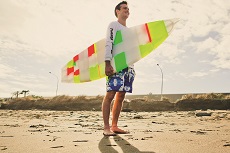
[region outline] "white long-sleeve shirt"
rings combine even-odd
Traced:
[[[111,61],[113,56],[112,52],[113,50],[113,46],[117,30],[118,31],[126,28],[128,27],[124,26],[117,21],[114,21],[110,23],[107,29],[106,37],[105,52],[105,61]],[[134,65],[130,65],[129,67],[134,68]]]
[[[108,27],[107,29],[106,38],[105,53],[105,61],[111,61],[113,56],[112,55],[114,41],[116,34],[117,31],[127,28],[128,27],[124,26],[117,21],[113,21],[115,22],[111,22]]]

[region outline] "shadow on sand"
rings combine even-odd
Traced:
[[[137,148],[133,146],[127,141],[123,138],[118,135],[116,136],[113,137],[113,138],[116,143],[117,144],[111,144],[110,139],[110,137],[104,136],[99,143],[98,147],[101,152],[102,153],[118,153],[118,151],[114,148],[119,147],[120,147],[124,153],[156,153],[152,151],[141,151]]]

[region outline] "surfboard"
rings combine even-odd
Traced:
[[[174,28],[174,26],[180,19],[170,19],[168,20],[162,20],[145,23],[140,25],[129,28],[123,30],[117,31],[114,42],[113,49],[113,57],[111,63],[116,73],[123,69],[135,63],[149,54],[165,41],[165,40],[171,33]],[[78,54],[73,57],[62,69],[61,75],[62,73],[61,81],[68,83],[79,83],[88,82],[100,79],[105,77],[105,59],[104,61],[105,53],[105,38],[104,38],[91,45],[87,48]]]

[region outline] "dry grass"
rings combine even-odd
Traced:
[[[204,99],[202,100],[206,99],[215,100],[219,99],[217,100],[226,99],[230,99],[230,95],[229,94],[227,95],[222,94],[218,93],[209,93],[207,94],[201,94],[195,95],[191,94],[183,95],[181,99],[180,100],[196,99]]]
[[[180,99],[174,103],[170,102],[167,97],[163,97],[162,101],[160,100],[156,100],[148,96],[144,96],[143,98],[136,98],[129,101],[125,101],[123,105],[123,109],[124,108],[137,111],[162,111],[185,110],[208,109],[230,109],[230,95],[210,93],[211,94],[203,94],[197,95],[189,94],[185,95]],[[31,109],[54,110],[58,110],[85,111],[83,110],[89,111],[93,110],[97,111],[101,111],[101,104],[103,100],[104,96],[99,95],[94,97],[89,97],[84,95],[76,96],[59,95],[52,98],[32,97],[34,96],[22,98],[12,99],[6,103],[2,104],[0,108],[2,109],[25,110]]]
[[[36,98],[30,97],[11,99],[13,100],[8,101],[8,103],[1,108],[5,108],[3,107],[5,106],[6,109],[19,109],[23,110],[32,109],[38,109],[57,110],[100,110],[102,99],[103,101],[103,97],[98,95],[99,96],[93,97],[91,98],[83,95],[74,97],[72,96],[63,95],[59,95],[52,98],[45,98],[47,99],[41,98]]]

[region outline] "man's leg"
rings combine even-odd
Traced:
[[[116,93],[115,91],[110,91],[108,92],[107,92],[105,97],[104,98],[102,105],[102,112],[104,124],[104,135],[114,135],[114,133],[110,130],[109,119],[110,115],[110,111],[111,103]]]
[[[113,106],[112,113],[112,125],[111,130],[115,132],[116,133],[122,133],[120,134],[124,133],[123,134],[127,133],[127,132],[123,130],[118,128],[117,123],[118,125],[118,120],[121,110],[123,102],[123,101],[125,97],[126,92],[117,92]]]

